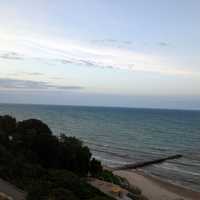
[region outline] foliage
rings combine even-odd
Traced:
[[[127,188],[129,192],[130,192],[136,195],[141,195],[142,192],[141,191],[139,188],[131,185],[132,186],[130,186]]]
[[[144,195],[143,197],[141,190],[139,188],[129,184],[129,182],[125,179],[114,174],[111,171],[107,170],[103,170],[101,174],[98,177],[99,179],[109,182],[113,183],[120,186],[121,187],[129,191],[128,196],[130,198],[134,200],[148,200]]]
[[[66,189],[62,188],[55,188],[57,189],[53,189],[50,193],[49,196],[49,200],[78,200],[78,198],[70,191]]]
[[[102,174],[103,172],[103,168],[100,161],[99,161],[94,158],[93,158],[90,163],[90,172],[93,177],[98,177],[104,174]]]
[[[64,135],[61,135],[59,141],[60,143],[59,148],[59,152],[58,156],[60,164],[61,167],[73,171],[78,174],[84,176],[82,175],[87,175],[87,174],[89,170],[91,155],[91,154],[88,147],[82,145],[82,142],[74,137],[68,137]]]
[[[123,180],[122,178],[118,176],[113,174],[111,171],[107,170],[103,170],[99,177],[98,178],[105,181],[110,182],[117,185],[121,185],[121,184]]]
[[[102,168],[101,163],[95,159],[91,159],[91,154],[88,147],[84,146],[81,141],[73,137],[68,137],[62,134],[59,138],[53,135],[48,126],[39,120],[33,119],[16,122],[16,119],[9,116],[0,116],[0,176],[28,192],[27,200],[66,200],[64,199],[72,200],[104,199],[107,200],[111,199],[107,197],[98,190],[89,185],[82,177],[87,176],[88,172],[92,174],[101,174]]]
[[[107,197],[97,196],[91,199],[89,200],[108,200]]]
[[[92,199],[96,197],[102,197],[106,198],[104,199],[107,200],[111,199],[107,197],[98,190],[94,188],[78,176],[71,172],[64,170],[48,170],[48,173],[44,176],[38,181],[34,182],[29,189],[29,193],[27,199],[30,200],[34,200],[38,199],[41,200],[46,198],[47,199],[55,199],[56,194],[58,195],[56,199],[66,199],[66,198],[61,191],[70,195],[68,198],[75,199],[85,200]]]
[[[149,199],[144,196],[140,194],[128,193],[128,195],[127,195],[130,199],[137,200],[147,200]]]
[[[4,115],[6,116],[0,116],[0,130],[7,133],[10,133],[14,131],[16,127],[16,119],[8,115]]]
[[[32,164],[36,163],[41,165],[42,167],[46,168],[63,169],[67,169],[76,173],[82,176],[84,176],[88,174],[90,163],[91,158],[91,154],[87,146],[83,146],[81,141],[73,137],[68,137],[62,134],[59,138],[53,135],[51,131],[46,124],[39,120],[32,119],[19,122],[17,122],[14,118],[8,116],[0,117],[0,143],[5,147],[13,154],[17,157],[23,156],[24,160],[25,160]],[[8,139],[12,136],[12,140]]]

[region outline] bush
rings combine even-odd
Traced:
[[[32,185],[29,189],[28,200],[35,200],[38,198],[39,200],[46,199],[44,198],[51,200],[56,199],[73,199],[86,200],[95,198],[97,196],[102,197],[106,197],[103,199],[109,200],[109,198],[108,198],[98,190],[94,188],[79,177],[73,173],[65,170],[50,170],[43,178],[36,182],[32,184]],[[35,197],[34,194],[38,194]],[[69,197],[66,195],[69,194]],[[61,193],[63,192],[64,194]]]
[[[106,197],[101,196],[97,196],[91,199],[89,200],[114,200],[114,199]]]
[[[91,160],[90,167],[90,172],[93,177],[98,177],[102,174],[103,170],[103,168],[100,161],[99,161],[94,158]]]
[[[100,175],[102,171],[102,167],[100,162],[94,159],[91,160],[91,154],[89,148],[83,145],[81,141],[73,137],[68,137],[62,134],[59,138],[53,135],[48,126],[39,120],[31,119],[18,122],[13,118],[9,116],[0,117],[0,176],[22,189],[28,191],[27,200],[63,200],[68,199],[75,200],[110,199],[86,182],[83,177],[88,175],[89,169],[93,175]]]
[[[8,115],[4,115],[6,116],[0,116],[0,130],[9,134],[10,133],[11,133],[15,130],[16,126],[16,119]]]
[[[142,192],[141,191],[139,188],[131,185],[131,186],[128,187],[128,191],[136,195],[141,195]]]
[[[139,194],[130,193],[129,192],[127,196],[133,200],[147,200],[149,199],[144,196]]]
[[[47,200],[49,195],[49,193],[51,190],[52,186],[51,182],[50,182],[43,180],[38,180],[34,182],[32,182],[32,183],[29,187],[28,192],[28,196],[27,194],[26,200]]]
[[[60,138],[59,152],[59,156],[60,166],[65,169],[67,169],[74,172],[78,174],[78,175],[85,176],[88,174],[90,163],[91,155],[90,151],[88,147],[82,145],[82,142],[74,137],[68,137],[64,135],[61,135]]]
[[[97,193],[101,193],[92,187],[79,177],[73,173],[65,170],[51,170],[48,175],[48,180],[53,183],[52,184],[54,188],[61,187],[69,189],[71,191],[79,197],[81,198],[79,199],[88,199],[92,197]]]
[[[57,154],[58,139],[54,136],[53,136],[51,131],[46,124],[45,124],[39,120],[31,119],[29,120],[25,120],[21,122],[18,123],[17,126],[14,136],[13,141],[14,150],[21,151],[21,155],[23,153],[30,162],[36,162],[41,164],[42,166],[47,167],[56,167],[57,161],[55,158],[57,158],[56,152]],[[53,157],[54,159],[51,158]]]
[[[41,121],[35,119],[25,120],[21,122],[16,123],[16,120],[10,117],[0,117],[0,142],[7,148],[17,157],[23,155],[25,160],[31,163],[37,163],[45,168],[62,169],[66,169],[74,172],[81,176],[86,176],[88,173],[90,165],[91,154],[89,148],[83,145],[81,141],[73,137],[69,137],[62,135],[58,138],[54,136],[48,126]],[[8,127],[12,127],[13,132],[12,133],[12,141],[9,141],[8,134],[7,130],[11,131],[11,128],[8,129]],[[13,125],[8,126],[7,124],[12,124],[13,121]]]
[[[30,131],[30,132],[33,131],[38,134],[46,134],[51,135],[52,133],[48,126],[46,124],[39,120],[35,119],[28,119],[30,120],[25,120],[17,123],[17,130],[20,132],[25,134]]]
[[[78,200],[78,198],[70,191],[64,188],[55,188],[57,189],[53,189],[50,193],[48,199],[51,200]]]
[[[113,174],[111,171],[107,170],[103,170],[103,171],[98,178],[105,181],[113,183],[117,185],[121,185],[123,179],[122,178],[118,176]]]

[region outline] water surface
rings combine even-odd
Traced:
[[[178,154],[183,154],[183,158],[166,162],[165,163],[144,168],[145,172],[152,174],[184,186],[200,191],[200,111],[169,110],[153,109],[112,108],[98,107],[49,106],[37,105],[12,105],[0,104],[0,115],[9,114],[20,120],[31,118],[35,118],[40,119],[49,125],[53,132],[58,135],[62,133],[82,139],[90,148],[95,156],[105,164],[111,166],[117,166],[129,163],[132,163],[144,160],[149,160],[167,155]]]

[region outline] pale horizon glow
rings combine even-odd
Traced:
[[[0,88],[1,102],[22,103],[65,104],[86,105],[144,107],[160,107],[167,108],[200,109],[198,101],[200,97],[200,61],[199,56],[200,28],[198,24],[199,13],[197,9],[200,5],[199,1],[176,1],[162,2],[155,0],[151,4],[147,3],[127,0],[123,2],[92,1],[88,0],[84,3],[80,0],[73,2],[60,0],[56,3],[47,0],[30,2],[16,0],[5,2],[0,0]],[[41,99],[34,98],[36,94],[41,95]],[[55,100],[54,95],[62,97]],[[171,12],[167,12],[167,7]]]

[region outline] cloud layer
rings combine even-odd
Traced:
[[[77,86],[68,86],[58,85],[52,84],[48,82],[38,81],[22,80],[14,79],[0,78],[0,90],[79,90],[83,89],[83,87]]]
[[[173,63],[160,56],[144,53],[134,51],[126,48],[122,48],[110,47],[102,45],[94,44],[87,44],[79,42],[64,41],[57,39],[45,38],[37,37],[30,37],[2,36],[0,34],[0,42],[3,41],[2,43],[7,45],[1,45],[0,50],[0,59],[9,60],[34,60],[40,62],[45,62],[50,64],[54,64],[58,63],[66,65],[82,65],[90,67],[121,69],[144,72],[148,72],[168,74],[189,74],[194,72],[190,70],[178,67],[174,67]],[[100,42],[104,43],[107,42],[112,43],[116,43],[116,40],[103,40]],[[160,46],[165,46],[168,44],[161,41]],[[123,41],[122,43],[130,44],[130,41]],[[101,41],[96,42],[98,43]]]
[[[16,52],[10,52],[12,51],[8,52],[10,51],[6,52],[0,53],[0,57],[1,59],[16,60],[22,60],[23,58],[24,57]]]

